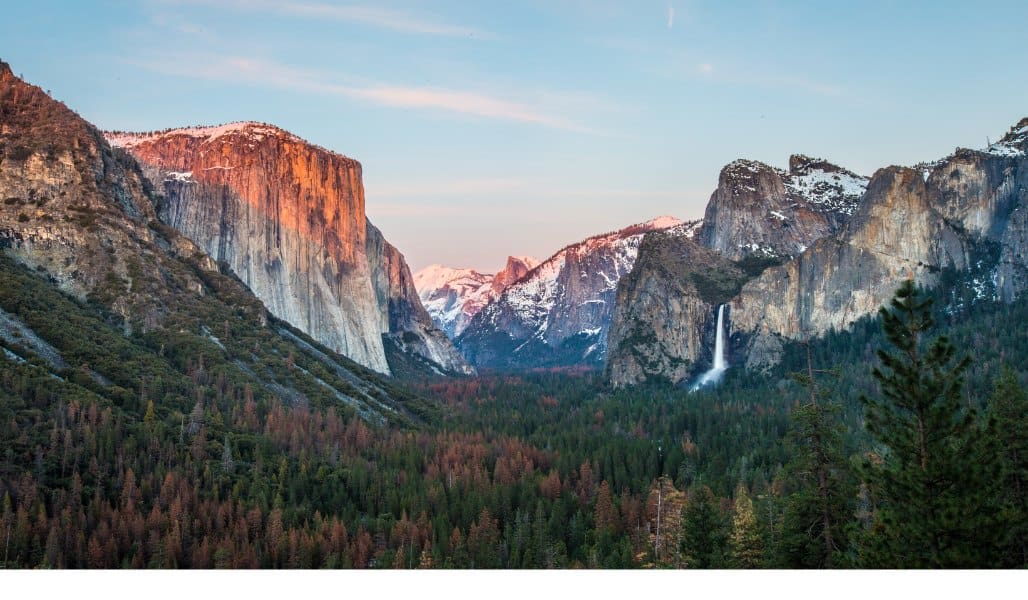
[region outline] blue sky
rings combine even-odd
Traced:
[[[440,2],[293,0],[153,0],[138,2],[22,2],[5,5],[0,23],[0,59],[102,128],[140,130],[251,119],[270,122],[363,162],[369,216],[417,269],[433,262],[494,270],[511,254],[545,257],[568,242],[660,215],[699,218],[723,165],[741,156],[784,167],[791,152],[822,156],[866,175],[887,164],[909,164],[942,156],[959,146],[981,147],[1028,113],[1028,62],[1023,27],[1028,21],[1028,2],[774,1],[733,2],[572,0]]]

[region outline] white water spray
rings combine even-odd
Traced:
[[[702,374],[690,390],[695,391],[707,385],[719,382],[728,366],[725,358],[724,341],[724,326],[723,321],[725,304],[719,306],[718,313],[713,365],[711,369]]]

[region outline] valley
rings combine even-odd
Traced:
[[[512,254],[496,274],[436,264],[413,274],[404,256],[368,218],[361,162],[255,120],[148,132],[102,131],[0,62],[0,536],[4,568],[1023,568],[1028,527],[1024,493],[1028,363],[1028,118],[982,149],[961,149],[926,166],[885,166],[866,177],[821,159],[793,154],[787,170],[741,159],[724,166],[701,221],[662,216],[570,243],[543,260]]]

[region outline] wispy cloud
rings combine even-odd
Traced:
[[[667,27],[669,30],[674,28],[675,11],[674,7],[672,3],[668,3],[667,12]]]
[[[434,110],[474,117],[527,123],[555,129],[584,133],[598,133],[574,121],[521,102],[500,98],[480,92],[384,84],[365,84],[333,83],[327,74],[266,61],[237,57],[193,56],[177,56],[153,60],[129,61],[133,64],[160,73],[202,79],[328,94],[390,107]]]
[[[240,12],[265,13],[282,16],[353,23],[401,32],[427,35],[484,39],[493,39],[497,37],[494,33],[476,28],[452,24],[413,13],[371,5],[352,4],[340,5],[326,3],[261,0],[159,0],[162,4],[198,5],[235,10]]]

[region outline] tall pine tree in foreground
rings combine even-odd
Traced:
[[[865,534],[860,557],[864,566],[886,568],[997,567],[1003,534],[995,504],[1000,481],[994,447],[973,411],[962,404],[963,374],[971,360],[957,358],[955,348],[944,335],[932,340],[925,339],[934,326],[931,301],[908,280],[900,286],[889,307],[880,310],[884,332],[894,351],[878,350],[881,366],[872,372],[881,389],[881,397],[871,398],[862,395],[867,427],[875,441],[880,460],[870,460],[863,466],[866,479],[879,504],[872,530]]]

